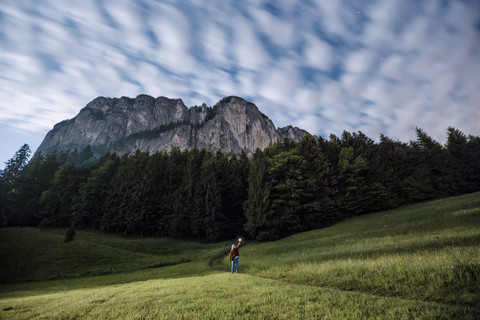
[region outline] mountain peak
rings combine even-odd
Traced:
[[[216,151],[252,154],[258,148],[262,150],[280,139],[287,138],[299,141],[306,131],[291,126],[277,130],[271,120],[258,109],[256,105],[236,96],[224,97],[211,108],[204,105],[187,108],[181,99],[172,99],[164,97],[155,98],[141,93],[135,98],[124,97],[118,98],[97,97],[86,105],[74,118],[60,122],[47,134],[37,151],[45,154],[53,150],[82,149],[89,145],[98,154],[108,151],[120,153],[128,153],[137,149],[152,152],[163,150],[168,151],[175,147],[182,149],[198,148]]]

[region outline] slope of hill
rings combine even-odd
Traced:
[[[0,229],[1,244],[0,253],[10,252],[10,257],[31,256],[35,247],[41,252],[58,251],[61,246],[68,247],[73,259],[63,263],[88,266],[84,251],[75,249],[86,244],[99,254],[105,249],[112,261],[122,261],[121,255],[148,255],[147,259],[135,266],[137,270],[124,266],[126,272],[93,277],[0,285],[0,315],[1,319],[47,318],[154,318],[177,319],[187,318],[290,319],[318,318],[333,319],[343,318],[422,319],[478,319],[480,315],[480,192],[468,195],[405,206],[397,209],[353,218],[328,228],[298,234],[279,241],[264,243],[248,243],[240,251],[240,275],[229,275],[229,263],[224,256],[230,243],[205,244],[165,239],[137,239],[83,232],[70,244],[63,244],[63,231],[46,231],[49,241],[38,241],[33,237],[26,237],[21,240],[30,244],[19,245],[13,236],[22,229]],[[169,258],[174,261],[189,256],[192,262],[144,270],[153,260]],[[42,259],[43,253],[38,253],[38,257],[33,256],[24,265],[31,261],[41,270],[48,270],[53,261]],[[2,269],[2,276],[10,277],[11,269]],[[26,234],[35,235],[36,230],[24,229]]]
[[[0,251],[3,261],[0,265],[0,279],[2,283],[8,283],[38,281],[72,278],[80,278],[90,276],[122,274],[139,270],[156,269],[167,266],[176,266],[204,260],[213,255],[218,256],[226,251],[218,251],[220,244],[204,244],[195,242],[165,238],[126,238],[121,236],[87,231],[77,231],[73,241],[64,244],[64,229],[50,229],[42,230],[31,228],[0,228]],[[223,243],[224,249],[227,244]]]
[[[364,292],[385,296],[396,296],[410,299],[476,306],[480,305],[480,192],[464,196],[442,199],[406,206],[392,210],[349,219],[332,227],[298,234],[285,239],[269,243],[253,244],[243,250],[244,267],[248,273],[290,282]]]

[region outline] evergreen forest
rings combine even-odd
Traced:
[[[405,142],[395,141],[382,135],[377,143],[361,132],[355,133],[343,132],[340,138],[332,134],[328,139],[307,135],[298,143],[288,140],[281,141],[263,150],[258,150],[249,158],[246,153],[237,155],[196,149],[149,153],[138,150],[130,154],[120,155],[108,153],[96,158],[89,146],[83,150],[55,151],[45,155],[36,154],[30,159],[31,152],[27,144],[23,145],[6,164],[0,175],[0,226],[70,227],[139,236],[156,235],[214,241],[233,238],[240,235],[264,241],[278,239],[298,232],[325,227],[349,217],[396,207],[404,204],[473,192],[480,190],[480,137],[465,134],[454,128],[448,128],[446,145],[439,144],[421,129],[416,128],[416,141]]]

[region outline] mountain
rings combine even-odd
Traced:
[[[123,154],[139,149],[153,153],[160,150],[170,151],[174,146],[182,149],[195,147],[215,151],[240,153],[244,151],[250,155],[258,148],[262,150],[280,139],[289,138],[298,142],[307,131],[292,126],[276,129],[272,121],[258,109],[256,105],[234,96],[223,98],[214,107],[198,106],[187,108],[181,99],[171,99],[164,97],[153,98],[147,95],[140,95],[134,99],[126,97],[116,98],[98,97],[86,105],[74,118],[57,123],[46,136],[36,152],[46,154],[54,150],[83,149],[89,145],[97,155],[109,151]]]

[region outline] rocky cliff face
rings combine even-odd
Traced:
[[[271,120],[259,111],[254,104],[237,97],[228,97],[221,100],[212,108],[206,106],[186,108],[182,100],[162,97],[154,98],[147,95],[140,95],[134,99],[125,97],[115,98],[98,97],[83,108],[76,117],[58,123],[46,136],[37,151],[46,154],[53,150],[82,149],[89,145],[98,154],[108,151],[116,152],[121,154],[131,152],[138,148],[152,153],[161,150],[170,151],[174,146],[183,149],[196,148],[217,151],[239,153],[243,151],[251,155],[258,147],[262,150],[280,139],[287,138],[299,141],[306,131],[291,126],[276,130]]]

